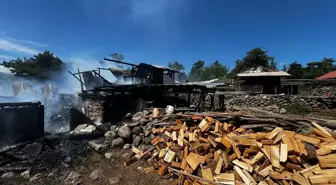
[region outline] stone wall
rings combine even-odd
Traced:
[[[292,96],[270,95],[237,95],[239,96],[227,97],[225,101],[226,107],[227,109],[231,109],[235,106],[248,107],[260,107],[265,110],[276,112],[285,113],[287,108],[294,106],[302,106],[306,109],[310,111],[315,111],[319,109],[327,109],[336,108],[336,98],[313,97],[301,96],[296,96],[290,95]]]
[[[93,99],[86,99],[84,102],[85,115],[91,120],[95,122],[102,122],[103,120],[104,113],[105,109],[104,106],[105,100]]]
[[[298,95],[305,96],[311,96],[332,97],[336,97],[336,86],[332,86],[316,85],[300,85],[298,91]]]

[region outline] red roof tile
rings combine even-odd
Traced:
[[[336,79],[336,71],[331,71],[333,72],[330,72],[321,76],[315,79],[318,79],[316,80],[330,79]]]

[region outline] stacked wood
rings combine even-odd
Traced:
[[[195,124],[183,122],[181,120],[177,120],[175,125],[164,127],[159,127],[153,128],[152,132],[155,136],[151,143],[156,147],[152,152],[152,156],[156,161],[158,165],[158,173],[163,176],[169,174],[173,175],[176,179],[173,184],[190,185],[194,184],[198,185],[205,184],[279,184],[336,184],[336,178],[332,178],[336,173],[336,141],[329,132],[314,121],[311,125],[313,131],[309,134],[303,134],[277,127],[270,131],[255,130],[243,128],[230,123],[222,122],[210,117],[205,117]]]

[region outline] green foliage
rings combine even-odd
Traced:
[[[184,65],[178,62],[179,61],[175,61],[173,62],[169,62],[168,65],[169,68],[174,70],[178,71],[182,72],[181,71],[185,70],[185,69]]]
[[[32,76],[42,78],[48,78],[51,73],[54,72],[61,70],[63,66],[63,64],[62,60],[49,51],[45,51],[42,53],[40,53],[30,58],[23,58],[23,60],[19,58],[14,60],[6,61],[3,62],[3,66],[11,68],[11,72],[19,76]]]
[[[241,60],[238,60],[234,63],[236,64],[234,68],[231,72],[231,77],[235,77],[237,74],[245,71],[253,67],[255,67],[255,68],[260,66],[269,68],[274,69],[276,69],[276,66],[277,64],[274,59],[276,58],[267,55],[268,51],[266,51],[260,48],[253,48],[253,49],[247,52],[245,57]]]
[[[193,65],[189,74],[189,79],[192,81],[201,81],[214,79],[218,78],[219,79],[224,79],[227,77],[229,70],[229,69],[226,65],[222,65],[218,60],[213,63],[209,66],[205,66],[205,65],[204,61],[200,60],[193,64]]]
[[[288,73],[291,74],[291,77],[301,79],[299,78],[306,79],[313,79],[323,75],[334,70],[335,70],[333,63],[336,61],[332,58],[324,58],[320,61],[318,61],[307,63],[306,67],[304,67],[300,64],[296,62],[291,63],[288,68]]]

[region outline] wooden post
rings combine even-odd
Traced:
[[[81,74],[79,68],[78,69],[78,73],[80,81],[82,82]],[[81,83],[81,91],[83,91],[84,90],[83,85],[83,83]]]

